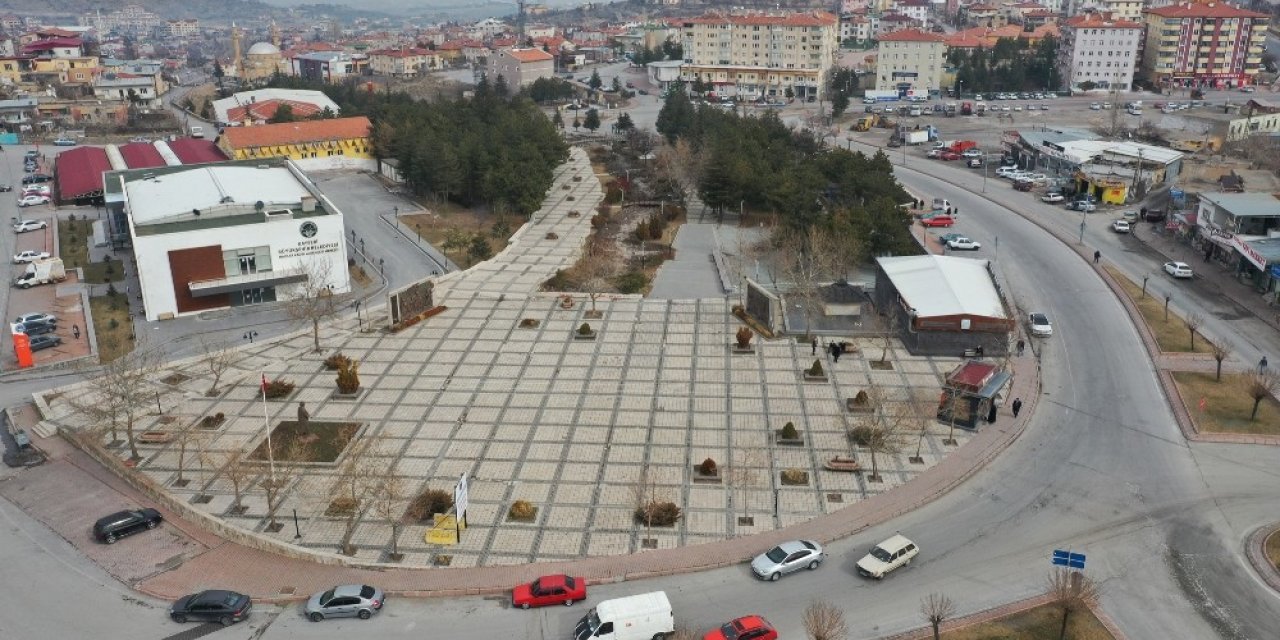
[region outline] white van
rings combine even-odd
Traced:
[[[602,601],[587,614],[575,627],[573,640],[657,640],[674,633],[674,621],[670,603],[664,591],[648,593]]]
[[[190,133],[191,137],[196,138],[203,138],[204,136],[203,130],[202,126],[194,125],[190,127]]]

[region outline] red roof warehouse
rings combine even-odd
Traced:
[[[144,142],[136,142],[119,146],[119,152],[130,169],[158,167],[167,166],[164,158],[152,143]]]
[[[106,151],[99,147],[84,146],[62,152],[55,159],[55,173],[59,199],[63,202],[96,198],[103,196],[103,173],[112,170]]]
[[[211,141],[202,139],[185,138],[167,142],[169,147],[184,165],[217,162],[228,160],[227,156]]]

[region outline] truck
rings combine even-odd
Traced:
[[[961,103],[961,110],[960,112],[962,116],[968,116],[973,115],[973,103],[966,101]]]
[[[930,135],[927,130],[912,130],[904,132],[903,137],[904,142],[909,145],[916,145],[923,144],[929,141]]]
[[[878,123],[879,116],[875,114],[869,114],[858,119],[853,128],[854,131],[863,132],[868,131]]]
[[[50,258],[43,260],[39,260],[28,264],[24,272],[14,282],[15,286],[23,289],[51,282],[62,282],[66,277],[64,264],[61,258]]]
[[[659,591],[602,601],[576,624],[573,635],[574,640],[649,640],[666,636],[674,633],[674,621],[671,606],[665,592]]]
[[[978,146],[976,142],[971,140],[960,140],[951,143],[948,148],[955,153],[960,154],[967,150]]]

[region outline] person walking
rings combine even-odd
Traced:
[[[1020,398],[1016,398],[1011,405],[1013,417],[1017,418],[1023,403]]]
[[[1022,356],[1024,352],[1025,346],[1025,342],[1023,339],[1019,339],[1016,344],[1016,352],[1018,356]]]
[[[1268,361],[1266,356],[1263,356],[1259,363],[1259,374],[1265,374],[1267,370],[1268,366]]]
[[[1097,264],[1099,263],[1101,255],[1100,250],[1095,250],[1094,255],[1094,263]]]
[[[73,324],[72,328],[72,332],[74,339],[80,339],[80,330],[77,324]]]
[[[816,356],[816,350],[818,346],[818,341],[815,335],[811,340],[811,355]]]

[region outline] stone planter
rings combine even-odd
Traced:
[[[809,473],[801,471],[794,475],[787,473],[791,470],[785,470],[780,473],[779,479],[782,486],[809,486]]]
[[[821,375],[812,375],[807,370],[803,372],[803,380],[806,382],[828,382],[829,378],[825,372]]]
[[[584,318],[589,319],[601,319],[603,316],[603,311],[596,309],[584,311]]]
[[[893,362],[888,360],[882,361],[874,360],[869,362],[870,368],[874,370],[894,370]]]
[[[573,333],[573,338],[576,340],[595,340],[597,336],[597,332],[594,330],[586,334],[584,334],[576,330]]]
[[[735,343],[731,345],[731,349],[732,353],[737,354],[751,354],[755,353],[755,349],[753,345],[749,344],[745,346],[737,345],[739,344]]]
[[[523,329],[537,329],[540,325],[540,320],[535,319],[531,318],[526,318],[521,320],[518,326]]]
[[[721,474],[709,475],[702,474],[699,465],[694,465],[693,468],[692,479],[695,484],[722,484],[723,480]]]
[[[805,442],[803,432],[798,430],[796,438],[784,438],[782,429],[775,432],[775,444],[782,446],[804,446]]]
[[[335,389],[330,395],[331,400],[343,402],[353,402],[358,400],[366,393],[366,388],[361,387],[352,393],[344,393]]]
[[[848,412],[855,414],[870,414],[874,413],[876,408],[875,405],[869,402],[864,404],[857,404],[855,398],[846,398],[846,405]]]
[[[545,239],[550,240],[558,240],[559,238],[558,234],[557,234],[553,232],[549,232],[545,235]]]
[[[577,210],[572,210],[568,212],[567,216],[570,218],[577,218],[581,215],[579,211]]]

